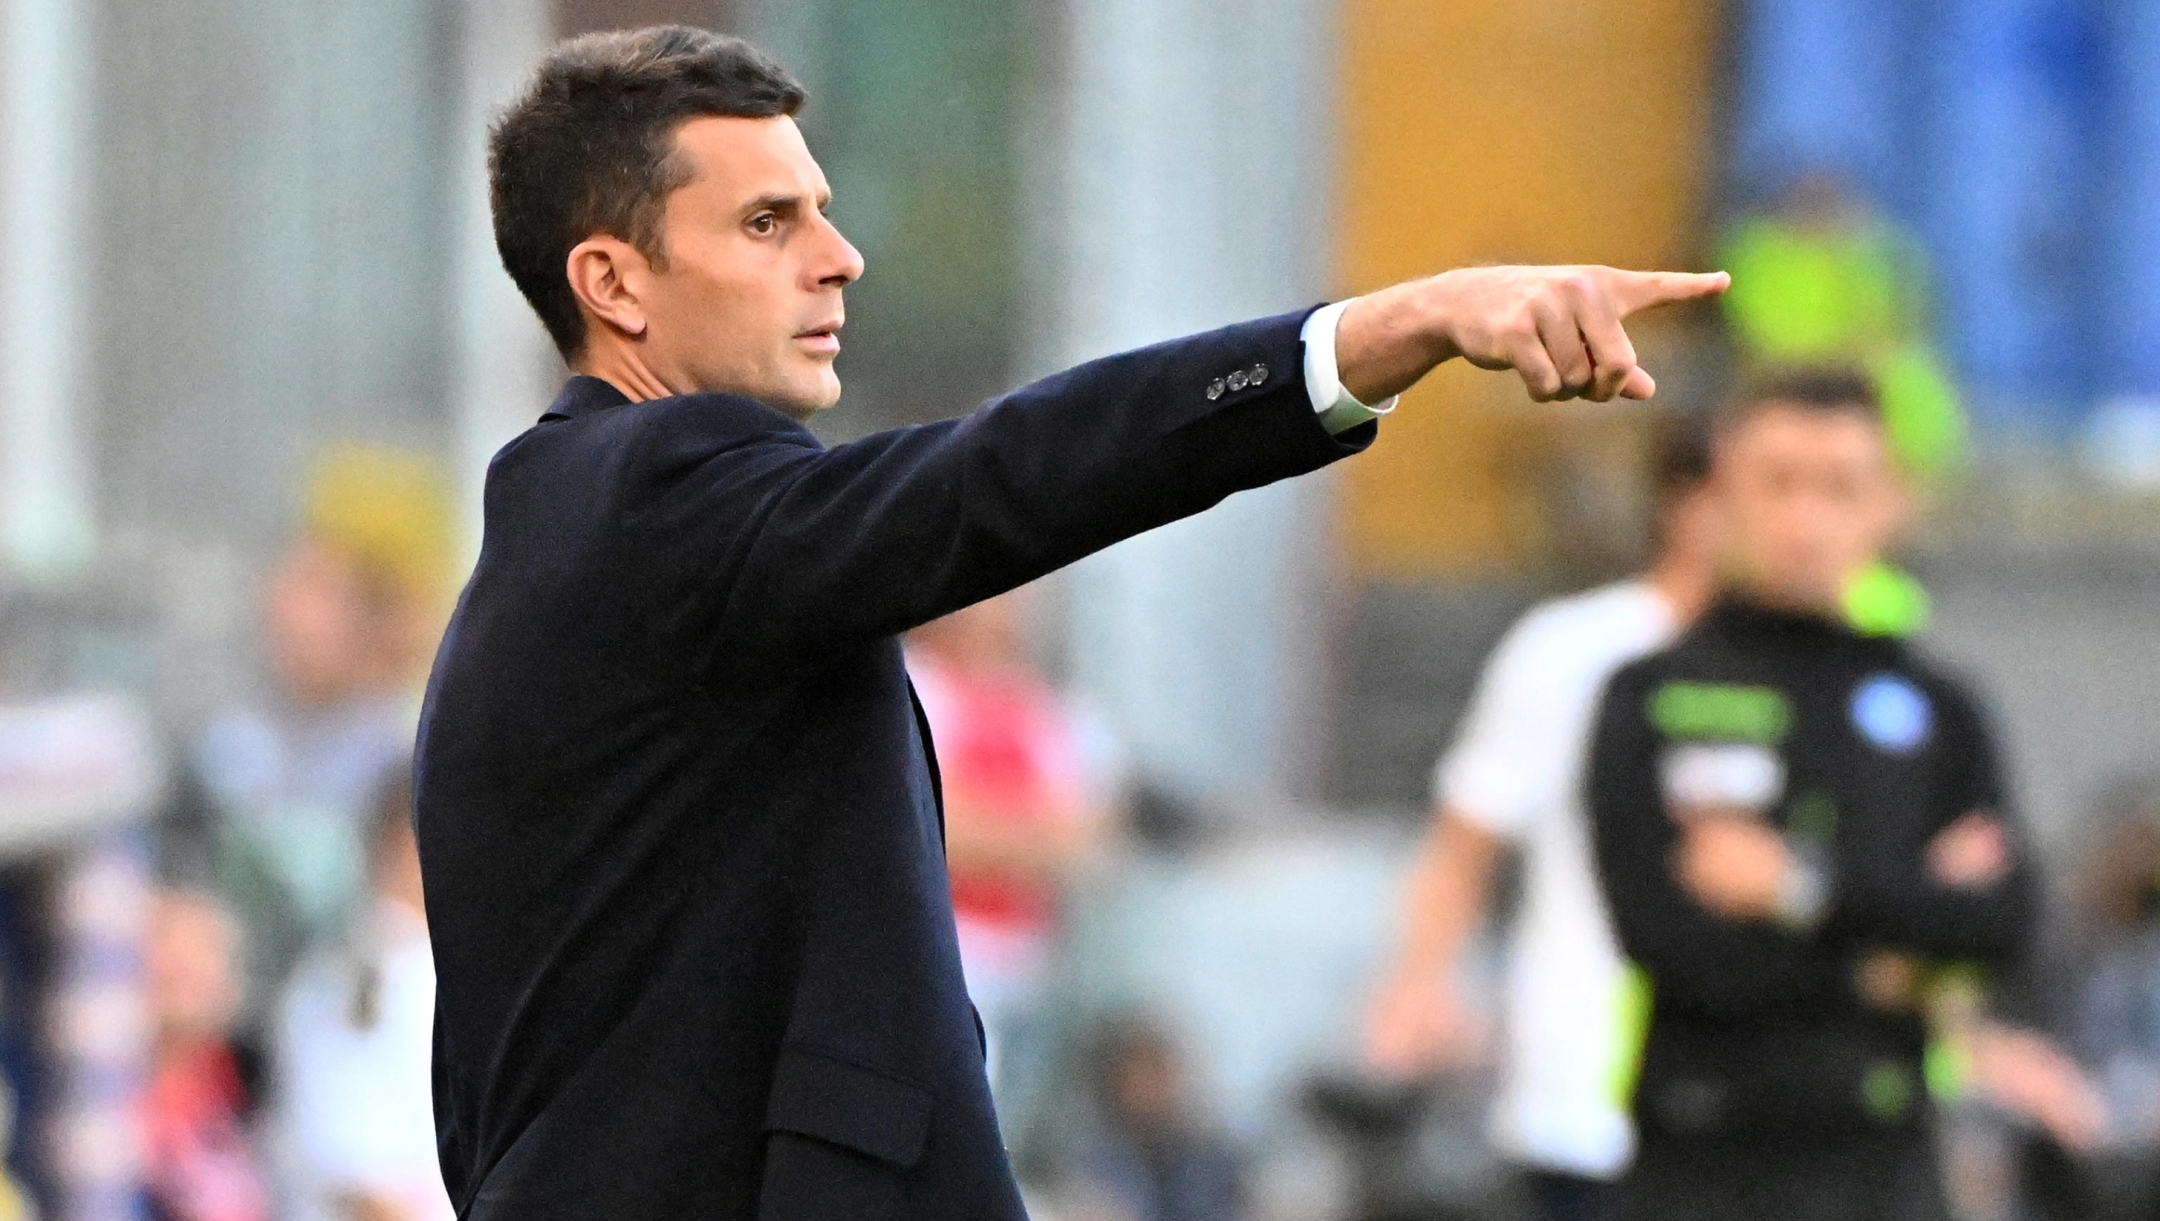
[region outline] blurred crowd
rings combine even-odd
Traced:
[[[1436,775],[1421,848],[1389,841],[1405,897],[1390,935],[1375,939],[1338,1046],[1304,1054],[1270,1131],[1227,1118],[1213,1096],[1210,1030],[1177,1007],[1090,989],[1078,945],[1107,875],[1191,859],[1194,818],[1130,767],[1115,727],[1052,679],[1038,589],[994,599],[911,633],[908,665],[938,749],[959,940],[1003,1121],[1039,1215],[1059,1221],[1348,1221],[1637,1217],[2124,1218],[2160,1216],[2160,778],[2129,778],[2103,798],[2076,861],[2042,856],[1995,764],[1986,691],[1967,693],[1925,661],[1926,590],[1898,564],[1900,531],[1966,470],[1967,423],[1931,325],[1925,262],[1912,242],[1828,175],[1797,175],[1767,208],[1731,226],[1721,256],[1736,280],[1721,324],[1739,374],[1719,402],[1646,416],[1647,562],[1637,576],[1535,607],[1499,642]],[[409,752],[426,668],[458,578],[450,482],[431,456],[348,443],[324,450],[259,597],[260,695],[184,728],[154,723],[132,704],[92,694],[0,689],[0,1221],[41,1216],[179,1221],[431,1221],[453,1215],[436,1170],[429,1078],[434,981],[410,803]],[[1820,695],[1850,729],[1799,737]],[[1283,1184],[1328,1181],[1324,1206]]]
[[[74,695],[10,704],[0,809],[12,826],[4,1007],[15,1053],[3,1067],[13,1140],[1,1205],[9,1216],[151,1217],[173,1221],[261,1221],[270,1217],[415,1221],[452,1216],[435,1167],[429,1075],[434,982],[411,821],[408,759],[419,693],[454,578],[453,512],[447,481],[429,456],[347,444],[326,450],[313,470],[301,518],[263,585],[259,638],[267,678],[260,698],[218,712],[191,734],[148,723],[132,707]]]

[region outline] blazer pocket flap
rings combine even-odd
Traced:
[[[913,1166],[926,1140],[934,1098],[930,1091],[892,1075],[799,1046],[783,1047],[776,1067],[765,1124],[767,1131],[786,1131],[817,1138],[902,1167]]]

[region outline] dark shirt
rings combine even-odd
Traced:
[[[419,838],[438,973],[436,1096],[444,1176],[461,1216],[505,1221],[906,1217],[1008,1221],[1022,1214],[983,1078],[979,1033],[960,978],[931,742],[903,668],[896,634],[1245,489],[1317,468],[1370,443],[1371,424],[1331,437],[1314,416],[1301,373],[1300,312],[1097,361],[1011,394],[966,417],[824,449],[801,425],[737,395],[693,395],[632,404],[603,381],[575,378],[543,421],[497,454],[487,475],[483,552],[436,658],[415,763]]]
[[[1823,618],[1782,613],[1728,600],[1668,649],[1620,670],[1604,696],[1586,779],[1598,865],[1621,945],[1653,986],[1653,1010],[1634,1103],[1645,1140],[1707,1141],[1837,1137],[1913,1125],[1924,1108],[1924,1026],[1911,997],[1863,987],[1863,964],[1881,950],[1928,960],[2004,961],[2020,950],[2034,912],[2033,879],[2024,841],[2006,804],[1991,738],[1971,698],[1900,640],[1863,636]],[[1720,784],[1758,788],[1772,778],[1762,812],[1829,881],[1828,906],[1808,925],[1724,918],[1701,905],[1674,880],[1675,797]],[[2009,827],[2015,865],[1996,883],[1969,889],[1942,885],[1928,872],[1926,847],[1939,831],[1975,810],[1991,812]]]

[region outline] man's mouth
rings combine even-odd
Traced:
[[[795,338],[811,351],[823,354],[837,354],[841,347],[839,335],[842,324],[836,322],[808,329],[798,333]]]

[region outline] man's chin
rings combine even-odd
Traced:
[[[771,406],[799,422],[806,422],[818,414],[836,405],[841,397],[841,387],[838,378],[829,376],[820,382],[788,387],[785,391],[769,396],[766,401]]]

